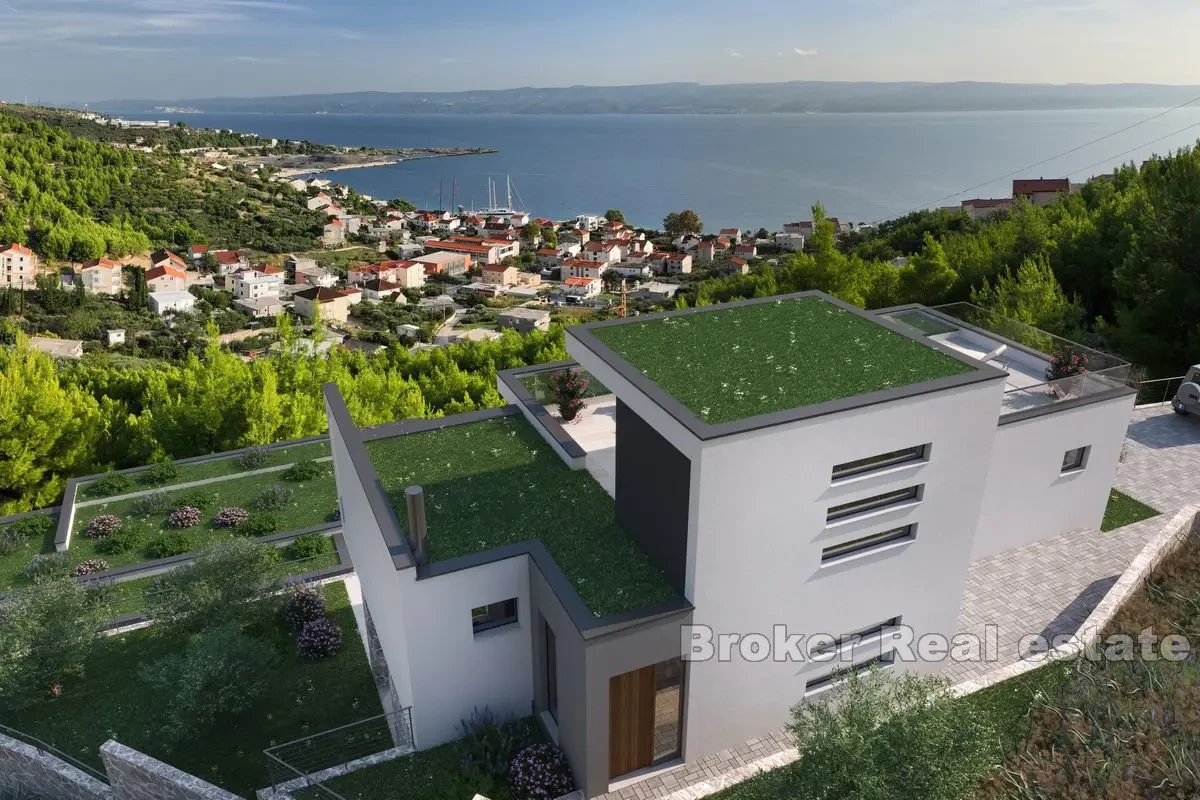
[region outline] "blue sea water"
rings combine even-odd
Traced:
[[[175,117],[195,126],[231,128],[267,136],[357,146],[477,146],[498,149],[493,155],[423,160],[390,166],[337,172],[334,179],[379,198],[403,197],[422,207],[436,207],[440,187],[447,207],[455,184],[455,202],[469,208],[487,205],[487,179],[511,176],[527,209],[536,215],[561,218],[619,207],[634,224],[658,226],[666,212],[695,208],[709,230],[725,227],[780,228],[784,222],[810,217],[809,208],[818,201],[843,221],[867,222],[896,216],[916,207],[954,204],[965,198],[1008,196],[1012,179],[994,179],[1151,117],[1156,108],[1072,111],[859,114],[542,116],[190,114]],[[1195,142],[1200,132],[1200,109],[1181,109],[1048,163],[1020,172],[1020,177],[1071,177],[1074,181],[1111,170],[1115,163],[1141,160]]]

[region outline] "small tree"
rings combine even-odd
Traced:
[[[580,371],[573,369],[565,369],[551,374],[550,383],[551,392],[563,421],[569,422],[575,419],[583,406],[583,397],[590,383],[582,377]]]
[[[700,217],[694,210],[688,209],[683,211],[669,213],[663,220],[664,231],[671,236],[677,236],[687,234],[701,234],[703,227]]]
[[[622,211],[620,209],[612,208],[605,211],[605,219],[611,222],[616,222],[625,223],[626,221]]]
[[[795,767],[796,785],[805,787],[811,800],[953,800],[968,797],[992,766],[995,735],[988,722],[954,696],[944,679],[907,673],[897,677],[876,669],[864,674],[853,673],[824,701],[808,702],[795,706],[789,730],[803,756]]]
[[[278,555],[272,546],[259,544],[246,540],[236,540],[200,550],[193,563],[176,569],[157,578],[149,597],[148,610],[158,626],[175,627],[196,631],[218,626],[231,619],[239,619],[248,613],[253,601],[265,595],[274,585],[272,574]]]

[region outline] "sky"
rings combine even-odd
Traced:
[[[600,5],[544,0],[505,3],[459,0],[444,4],[394,0],[0,0],[0,99],[61,103],[133,98],[169,99],[359,91],[495,89],[523,86],[612,85],[682,81],[714,83],[803,80],[961,81],[1200,84],[1200,58],[1195,57],[1200,5],[1196,0],[818,0],[608,0]]]

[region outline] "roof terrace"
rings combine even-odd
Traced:
[[[431,564],[539,539],[594,617],[603,617],[633,611],[676,598],[677,594],[634,542],[615,522],[613,500],[586,471],[572,471],[520,415],[513,414],[431,430],[369,440],[365,447],[402,529],[406,523],[405,488],[418,484],[424,488],[428,531],[428,557]]]

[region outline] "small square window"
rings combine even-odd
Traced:
[[[1060,471],[1064,473],[1081,470],[1086,467],[1087,459],[1090,450],[1090,446],[1072,449],[1065,452]]]
[[[473,633],[478,633],[518,622],[517,609],[517,598],[507,600],[472,609],[472,619]]]

